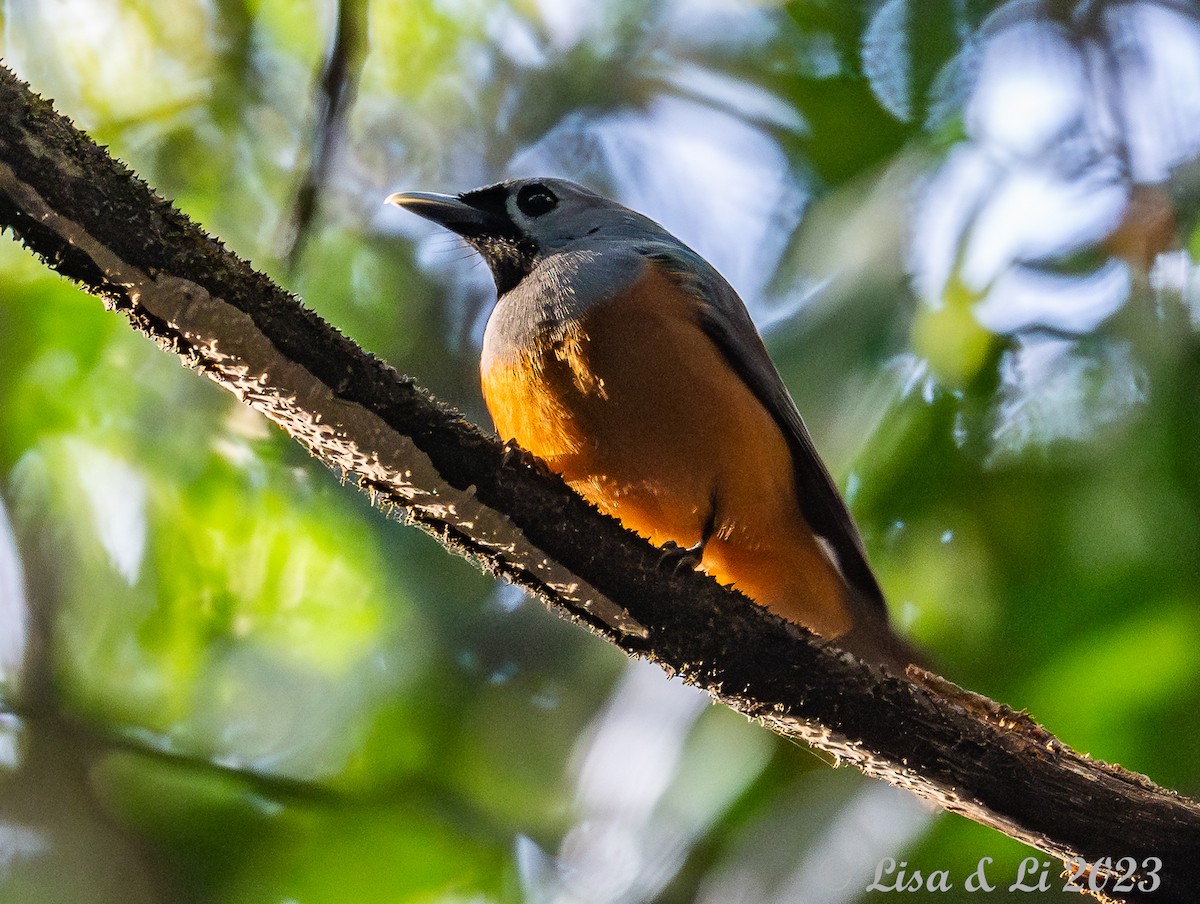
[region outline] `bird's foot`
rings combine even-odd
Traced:
[[[673,541],[668,541],[662,548],[662,556],[660,560],[660,567],[669,568],[673,574],[677,574],[684,567],[694,570],[700,568],[704,547],[704,541],[702,540],[689,547],[680,546]]]
[[[527,453],[514,440],[510,439],[503,443],[501,463],[503,467],[509,467],[527,460]]]

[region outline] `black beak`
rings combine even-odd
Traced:
[[[472,206],[456,196],[423,192],[397,192],[388,196],[384,202],[400,207],[438,224],[466,238],[503,234],[511,229],[511,224],[496,212]]]

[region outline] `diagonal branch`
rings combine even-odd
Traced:
[[[659,568],[661,553],[598,513],[536,462],[507,450],[345,337],[197,227],[4,70],[0,75],[0,226],[7,226],[50,266],[98,296],[161,346],[272,419],[326,464],[353,474],[374,501],[437,537],[447,548],[539,595],[555,611],[592,629],[628,653],[646,657],[781,735],[807,741],[876,776],[1062,858],[1134,858],[1141,889],[1108,893],[1119,900],[1191,901],[1200,882],[1200,806],[1119,767],[1094,761],[1065,746],[1026,716],[915,669],[909,681],[890,677],[816,645],[808,635],[694,571],[675,575]]]

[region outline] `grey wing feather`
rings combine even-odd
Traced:
[[[642,251],[679,280],[681,286],[701,301],[701,325],[779,425],[792,451],[798,503],[811,528],[831,545],[844,576],[866,602],[877,607],[886,618],[886,606],[881,589],[868,563],[859,532],[831,477],[817,453],[801,417],[741,299],[717,271],[687,247],[655,243]]]

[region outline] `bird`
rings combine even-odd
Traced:
[[[533,178],[501,182],[454,195],[415,191],[393,193],[385,200],[456,233],[481,255],[493,277],[498,298],[485,326],[480,367],[483,397],[499,436],[536,455],[588,501],[646,539],[675,553],[785,620],[807,627],[819,640],[898,673],[921,658],[892,628],[882,590],[866,558],[860,534],[740,296],[709,262],[651,219],[564,178]]]

